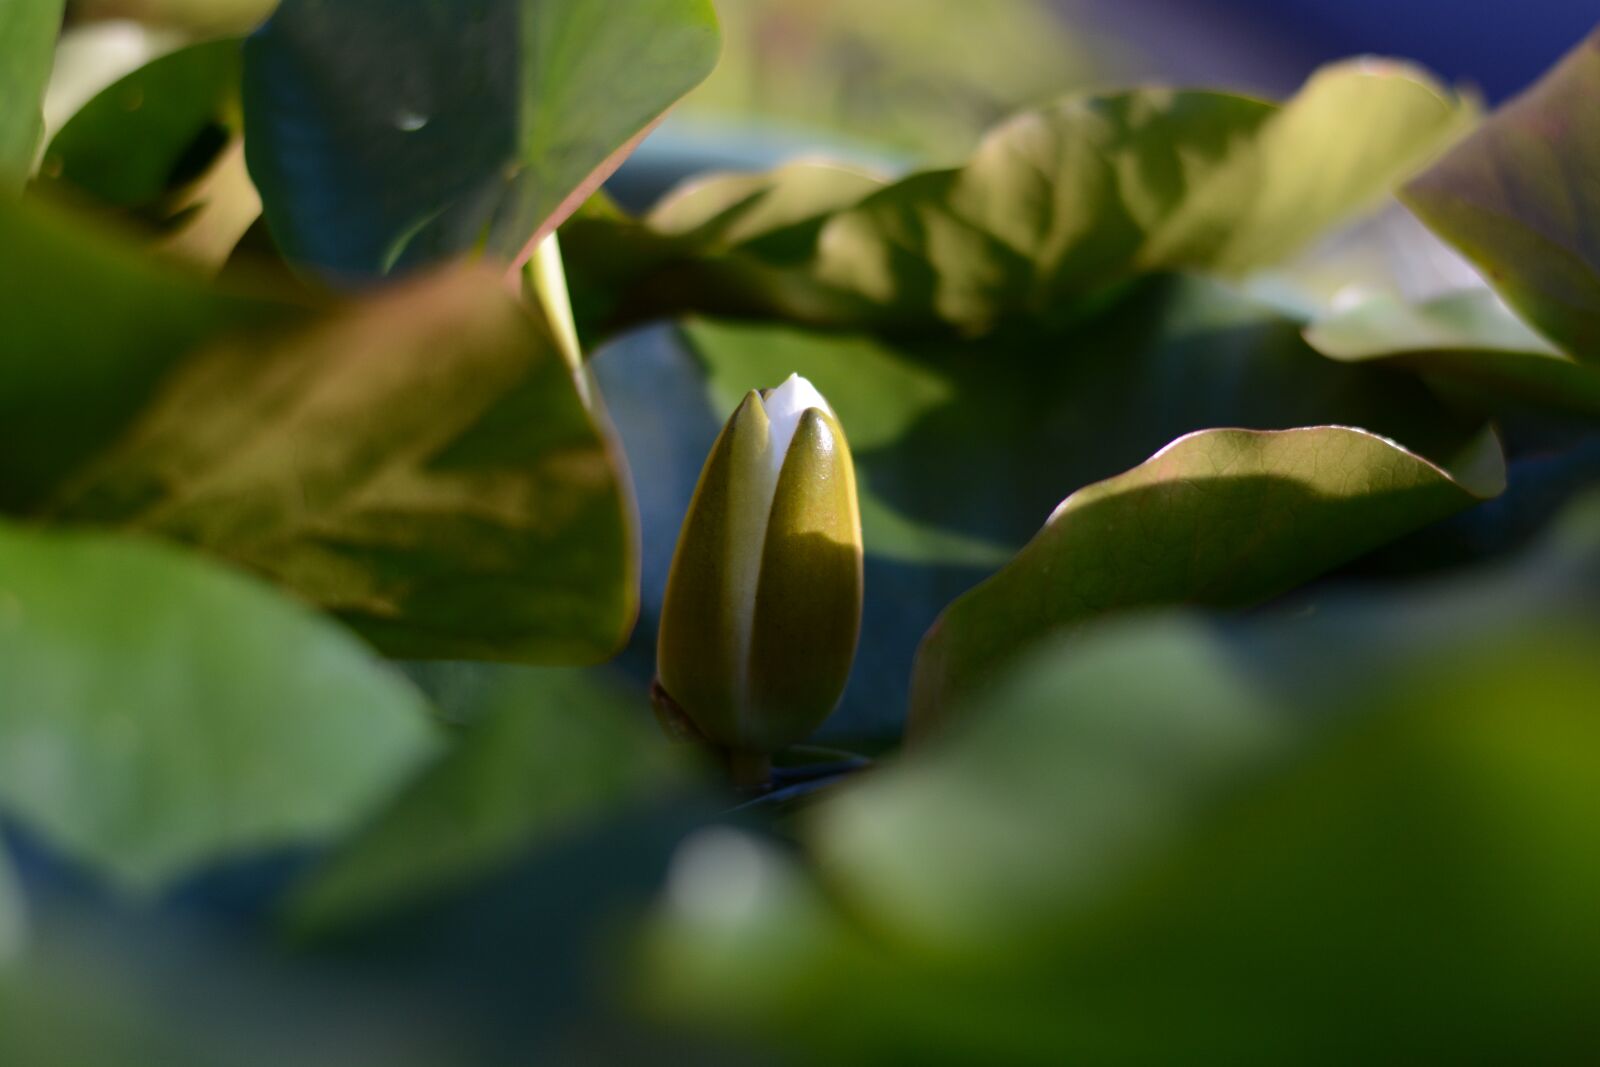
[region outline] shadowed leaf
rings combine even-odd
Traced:
[[[245,47],[245,100],[250,164],[273,234],[290,260],[334,274],[358,278],[482,249],[503,260],[520,260],[606,177],[647,127],[713,68],[720,43],[710,0],[632,0],[625,4],[597,4],[589,0],[473,0],[460,4],[420,6],[400,18],[388,0],[286,0]]]
[[[1597,31],[1533,87],[1491,115],[1476,132],[1403,190],[1402,199],[1426,224],[1476,263],[1509,303],[1552,340],[1581,362],[1600,362],[1600,212],[1600,113],[1593,104],[1600,91],[1600,35]]]
[[[590,673],[568,670],[524,671],[500,681],[454,749],[417,780],[365,830],[335,852],[291,898],[287,919],[298,932],[315,934],[379,919],[390,911],[474,883],[541,842],[556,841],[680,780],[679,752],[665,742],[642,710],[643,697]]]
[[[0,214],[0,225],[36,250],[0,305],[0,336],[6,344],[3,439],[16,443],[0,461],[0,490],[10,510],[52,522],[105,525],[160,534],[245,565],[350,622],[384,650],[400,655],[569,662],[603,659],[622,641],[632,623],[636,600],[630,507],[613,467],[604,415],[589,407],[548,329],[504,293],[495,270],[449,269],[320,314],[228,296],[43,215]],[[96,315],[81,314],[83,293],[96,293]]]

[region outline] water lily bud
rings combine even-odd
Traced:
[[[862,542],[853,461],[843,433],[828,403],[806,379],[793,375],[777,389],[748,394],[723,429],[705,465],[682,529],[668,580],[658,642],[658,686],[708,740],[761,767],[766,756],[800,740],[819,726],[838,702],[850,670],[859,631],[863,588]]]

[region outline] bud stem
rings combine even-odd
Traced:
[[[728,761],[730,773],[733,784],[739,790],[752,792],[762,790],[770,783],[772,774],[771,757],[765,753],[728,750]]]

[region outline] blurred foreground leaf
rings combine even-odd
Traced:
[[[0,847],[0,974],[20,956],[27,936],[27,919],[23,894],[4,847]]]
[[[0,195],[8,195],[23,185],[31,169],[42,126],[41,105],[52,62],[55,43],[61,27],[64,0],[9,0],[0,10],[0,177]]]
[[[612,464],[603,414],[589,406],[548,329],[503,292],[495,270],[446,269],[321,313],[207,287],[37,209],[0,205],[0,240],[26,252],[0,264],[0,446],[0,501],[11,511],[55,522],[106,525],[161,534],[250,567],[348,621],[385,650],[399,655],[568,662],[606,658],[631,627],[636,598],[629,506]]]
[[[920,648],[912,689],[911,727],[926,731],[941,723],[949,709],[1017,653],[1044,636],[1123,609],[1183,603],[1236,608],[1264,601],[1376,547],[1503,491],[1505,471],[1498,443],[1488,430],[1462,459],[1460,473],[1452,473],[1374,434],[1338,426],[1271,432],[1209,429],[1178,439],[1143,464],[1124,474],[1078,491],[1064,501],[1034,540],[998,574],[948,607]]]
[[[1600,585],[1600,511],[1592,498],[1546,547],[1510,570],[1429,588],[1318,602],[1316,611],[1225,621],[1190,615],[1121,622],[1030,656],[936,743],[900,758],[817,808],[809,830],[821,886],[749,838],[698,842],[682,854],[649,949],[654,1004],[678,1018],[796,1043],[823,1062],[1144,1063],[1191,1059],[1236,1063],[1399,1061],[1427,1058],[1569,1062],[1598,1037],[1587,991],[1600,982],[1600,926],[1591,902],[1600,882],[1600,666],[1594,658]]]
[[[1592,222],[1600,213],[1600,114],[1592,104],[1600,88],[1600,34],[1598,30],[1529,90],[1491,115],[1475,133],[1404,189],[1402,199],[1433,230],[1460,249],[1531,323],[1580,362],[1600,362],[1600,233]]]
[[[362,277],[484,249],[500,259],[519,262],[611,173],[655,120],[712,69],[720,42],[710,0],[639,0],[605,6],[586,0],[477,0],[455,5],[425,5],[400,16],[388,0],[285,0],[245,49],[245,102],[250,166],[275,238],[289,260],[338,275]]]
[[[152,890],[200,865],[270,847],[312,842],[341,834],[365,819],[436,745],[421,695],[378,665],[342,631],[247,580],[161,546],[79,533],[47,533],[0,526],[0,809],[74,858],[91,863],[131,889]]]
[[[293,897],[288,921],[300,932],[314,934],[338,927],[373,923],[392,911],[477,882],[538,845],[580,831],[677,781],[680,753],[665,742],[646,712],[643,692],[621,688],[592,673],[569,670],[520,671],[500,680],[452,751],[416,781],[367,829],[336,852]]]

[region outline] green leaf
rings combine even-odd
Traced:
[[[686,241],[697,249],[723,251],[746,250],[768,261],[804,258],[816,237],[817,230],[831,214],[849,207],[885,185],[881,178],[838,164],[796,160],[764,174],[723,173],[707,175],[690,181],[659,202],[644,221],[653,232]]]
[[[89,199],[167,234],[160,247],[205,266],[219,267],[260,213],[260,202],[244,168],[239,92],[240,40],[226,39],[189,46],[154,60],[101,91],[58,132],[44,155],[37,189]]]
[[[710,0],[636,0],[624,5],[599,5],[583,0],[477,0],[455,5],[430,5],[398,18],[387,0],[286,0],[245,47],[245,100],[250,164],[273,234],[289,259],[336,275],[370,275],[479,249],[518,263],[610,174],[654,121],[712,70],[720,39]]]
[[[469,728],[450,753],[419,778],[365,830],[339,849],[293,894],[288,909],[288,922],[301,933],[322,933],[338,927],[378,920],[395,910],[481,879],[538,844],[575,832],[681,781],[682,764],[644,712],[642,692],[626,690],[589,671],[541,670],[500,677]]]
[[[55,43],[61,27],[64,0],[11,0],[0,11],[0,101],[5,101],[0,110],[0,195],[20,190],[31,170],[42,127],[41,105],[52,64]]]
[[[96,231],[37,204],[0,203],[0,290],[0,388],[0,509],[15,513],[37,509],[56,486],[117,438],[165,378],[192,351],[212,339],[295,320],[305,312],[277,300],[207,287],[191,275],[166,269]]]
[[[1460,459],[1458,476],[1372,433],[1340,426],[1278,431],[1208,430],[1177,439],[1138,468],[1069,495],[1030,544],[998,574],[951,605],[933,626],[919,651],[912,687],[911,729],[927,732],[944,724],[952,706],[984,684],[1009,658],[1035,641],[1113,612],[1167,604],[1243,607],[1269,599],[1381,545],[1503,491],[1505,470],[1498,443],[1489,431]]]
[[[1274,262],[1374,200],[1425,163],[1460,130],[1464,110],[1413,71],[1359,61],[1322,70],[1283,108],[1228,94],[1145,91],[1070,100],[1054,108],[1018,117],[990,134],[964,169],[914,177],[889,188],[831,222],[820,236],[818,274],[884,308],[893,320],[912,324],[934,318],[968,331],[983,331],[1017,316],[1049,319],[1099,290],[1143,271],[1193,267],[1235,274]]]
[[[16,233],[32,254],[5,264],[0,336],[10,357],[0,372],[0,499],[9,510],[50,522],[103,525],[160,534],[246,566],[348,621],[385,651],[406,656],[573,662],[606,658],[632,626],[637,596],[630,503],[614,468],[605,415],[588,404],[550,332],[505,294],[495,271],[450,269],[329,309],[313,321],[305,310],[229,297],[41,214],[0,209],[0,241]],[[81,311],[89,294],[98,303],[92,316]]]
[[[1268,430],[1327,424],[1360,426],[1434,459],[1454,456],[1481,427],[1481,419],[1460,420],[1413,378],[1379,368],[1337,365],[1305,346],[1299,325],[1217,283],[1193,277],[1151,280],[1095,322],[1046,338],[934,343],[701,320],[684,324],[687,354],[665,333],[647,333],[603,351],[591,362],[621,430],[642,503],[645,621],[657,618],[669,563],[697,477],[723,418],[747,392],[800,372],[830,398],[855,456],[867,566],[862,643],[843,703],[830,728],[836,735],[899,736],[916,645],[943,607],[1008,561],[1070,491],[1125,471],[1183,433],[1220,426]]]
[[[1326,67],[1283,107],[1229,93],[1147,90],[1070,97],[1053,106],[1022,114],[993,130],[962,169],[916,173],[787,236],[774,251],[756,244],[733,250],[691,240],[660,244],[661,234],[593,218],[574,225],[569,240],[579,290],[629,284],[634,290],[599,323],[604,327],[677,310],[788,317],[804,322],[921,332],[952,328],[967,335],[1025,323],[1055,326],[1073,321],[1122,283],[1151,272],[1194,268],[1236,275],[1279,261],[1332,226],[1369,206],[1433,158],[1462,131],[1472,110],[1410,67],[1364,60]],[[790,188],[823,183],[822,173],[802,171],[784,178]],[[629,243],[639,247],[639,255],[617,262]]]
[[[1511,305],[1554,342],[1582,362],[1600,362],[1600,237],[1592,221],[1600,212],[1600,187],[1593,178],[1600,170],[1600,118],[1592,104],[1600,88],[1600,35],[1597,31],[1534,86],[1490,116],[1475,133],[1403,190],[1402,199],[1427,225],[1475,262]]]
[[[1600,500],[1593,500],[1550,544],[1509,570],[1416,590],[1313,599],[1312,608],[1232,621],[1187,614],[1126,621],[1035,651],[954,730],[821,802],[806,829],[823,886],[779,855],[729,831],[684,847],[648,947],[650,986],[657,1009],[731,1033],[790,1042],[828,1062],[1117,1062],[1342,1063],[1395,1057],[1563,1060],[1593,1032],[1586,992],[1600,977],[1600,929],[1590,901],[1600,886],[1594,807],[1600,800],[1600,671],[1592,654],[1600,579]]]
[[[1600,373],[1561,351],[1519,319],[1489,290],[1468,290],[1413,304],[1392,296],[1378,296],[1316,322],[1305,333],[1308,344],[1341,363],[1387,361],[1465,387],[1482,403],[1494,411],[1509,398],[1600,417]]]
[[[46,533],[0,525],[0,809],[68,854],[94,864],[128,888],[151,891],[202,865],[272,847],[309,843],[338,836],[364,820],[436,745],[421,695],[378,665],[348,635],[255,583],[155,544],[80,533]]]
[[[21,955],[27,936],[27,919],[24,896],[5,849],[0,847],[0,973]]]

